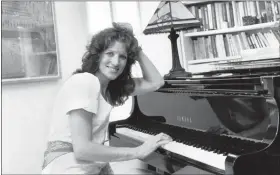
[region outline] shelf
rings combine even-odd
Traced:
[[[185,5],[190,6],[188,5],[193,5],[205,3],[221,2],[227,2],[227,1],[231,2],[235,0],[182,0],[181,2]],[[247,0],[237,0],[240,1],[249,1]],[[265,1],[269,1],[267,0],[262,0]],[[256,0],[254,1],[258,1],[260,0]]]
[[[47,52],[35,52],[31,55],[37,55],[37,56],[51,54],[55,54],[58,52],[54,51],[49,51]]]
[[[222,61],[236,60],[240,60],[243,58],[240,56],[230,56],[232,57],[218,58],[208,58],[196,60],[192,60],[188,61],[188,65],[201,64],[206,63],[210,63]]]
[[[197,37],[202,36],[215,35],[229,33],[241,32],[253,30],[269,28],[275,28],[280,26],[279,23],[279,21],[275,21],[277,22],[272,22],[257,24],[245,26],[239,26],[231,28],[217,29],[219,30],[202,31],[198,32],[186,33],[183,35],[186,37]]]
[[[280,48],[276,47],[274,48],[265,48],[251,49],[243,50],[239,56],[234,56],[222,58],[212,58],[196,60],[192,60],[188,61],[188,65],[215,64],[239,62],[253,61],[264,60],[268,60],[278,58],[280,59]]]
[[[42,24],[29,28],[25,28],[21,26],[18,26],[14,28],[10,28],[4,27],[3,26],[2,31],[6,31],[19,32],[31,32],[40,31],[40,29],[44,28],[53,27],[54,25],[55,24],[47,23],[46,24]]]
[[[252,70],[261,69],[272,68],[277,69],[278,72],[279,70],[280,62],[267,62],[269,63],[255,64],[250,64],[232,65],[207,65],[199,66],[191,65],[188,67],[188,71],[195,75],[200,74],[215,73],[213,72],[220,73],[231,73],[235,72],[240,73],[239,70],[245,70],[249,71]]]
[[[183,4],[188,6],[191,5],[205,3],[213,2],[216,0],[190,0],[184,1],[185,0],[181,1]]]
[[[50,75],[38,77],[32,77],[18,78],[6,79],[2,79],[2,84],[11,84],[25,82],[27,83],[32,82],[36,82],[40,81],[40,82],[44,81],[48,81],[61,79],[61,75],[59,74],[57,75]]]
[[[37,25],[31,28],[26,28],[19,26],[18,26],[17,30],[20,32],[32,32],[39,31],[43,28],[53,27],[55,25],[51,23],[47,23],[43,24]]]
[[[280,58],[280,47],[275,47],[271,48],[264,48],[252,49],[244,50],[241,52],[241,56],[243,59],[244,60],[260,60],[271,59]]]

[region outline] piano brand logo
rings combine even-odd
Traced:
[[[187,123],[192,123],[192,121],[191,117],[183,116],[177,116],[177,121]]]

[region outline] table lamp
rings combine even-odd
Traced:
[[[177,42],[177,38],[180,36],[175,32],[180,31],[184,31],[193,28],[200,27],[201,23],[184,5],[181,1],[176,0],[172,1],[168,1],[162,0],[153,15],[147,26],[143,32],[145,35],[161,33],[169,33],[168,37],[171,41],[172,55],[172,67],[169,73],[163,76],[165,80],[180,79],[186,79],[191,77],[191,73],[185,71],[185,69],[181,66],[178,53]]]

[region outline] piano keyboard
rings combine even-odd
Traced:
[[[173,141],[161,147],[164,149],[168,151],[194,160],[214,167],[223,170],[225,170],[225,160],[227,156],[224,154],[215,153],[211,151],[204,150],[204,149],[191,146],[175,141]],[[139,141],[143,142],[149,137],[153,135],[151,134],[145,133],[128,128],[123,127],[121,128],[116,128],[116,133],[123,135],[127,137],[135,139]]]

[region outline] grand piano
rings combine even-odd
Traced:
[[[250,174],[267,175],[280,175],[280,133],[279,128],[280,84],[280,71],[279,66],[271,66],[273,67],[251,69],[214,71],[210,73],[204,73],[203,76],[189,78],[185,80],[166,80],[165,85],[156,91],[147,94],[134,97],[133,102],[133,109],[130,116],[126,119],[112,122],[109,125],[110,144],[113,146],[128,146],[133,147],[138,146],[144,142],[147,137],[163,132],[171,136],[173,141],[159,148],[150,156],[143,160],[151,167],[159,169],[166,174],[188,174],[188,168],[193,167],[211,174],[223,174],[246,175]]]

